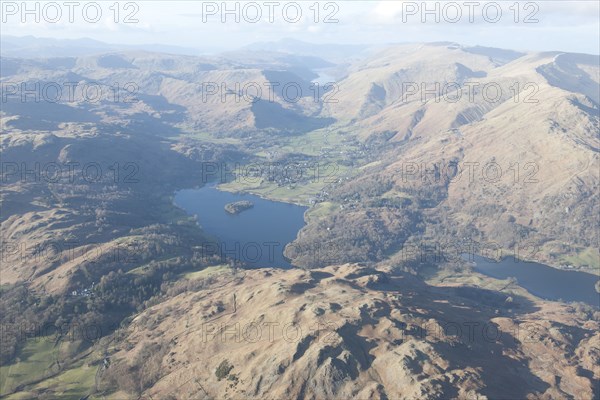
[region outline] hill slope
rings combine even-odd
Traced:
[[[593,342],[598,340],[597,323],[565,316],[563,307],[516,296],[507,302],[507,295],[477,288],[430,287],[410,276],[353,265],[343,265],[309,271],[253,270],[241,276],[223,275],[201,292],[184,292],[140,314],[110,351],[112,364],[102,376],[102,381],[120,381],[123,390],[136,390],[146,396],[165,398],[375,398],[434,399],[457,398],[560,398],[564,397],[593,398],[594,380],[600,378],[594,364],[598,361]],[[144,371],[141,388],[127,387],[132,382],[138,382],[138,371]]]

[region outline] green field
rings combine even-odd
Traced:
[[[566,264],[569,264],[577,266],[581,266],[585,265],[588,267],[580,270],[597,275],[600,275],[600,256],[597,249],[591,248],[587,248],[580,251],[577,255],[573,256],[566,256],[560,259]]]
[[[438,286],[471,286],[494,291],[499,291],[508,294],[513,294],[534,300],[539,299],[520,286],[511,283],[510,279],[497,279],[489,277],[477,272],[466,269],[462,270],[452,270],[436,267],[438,266],[431,266],[420,269],[419,276],[423,278],[427,284]]]
[[[218,138],[207,132],[195,132],[190,129],[192,128],[187,128],[187,132],[182,136],[188,137],[210,143],[217,144],[230,144],[237,145],[241,144],[241,140],[236,138],[230,138],[226,137]],[[186,129],[183,130],[186,131]]]
[[[214,275],[230,272],[230,268],[227,264],[222,264],[208,267],[202,270],[190,272],[183,274],[183,278],[191,280],[199,279],[203,279],[208,277]]]
[[[306,212],[305,216],[306,222],[311,223],[317,221],[325,217],[334,213],[340,206],[340,204],[332,202],[326,201],[314,205],[313,207]]]
[[[92,363],[101,356],[87,350],[78,355],[72,353],[77,349],[77,342],[61,342],[55,346],[54,336],[43,337],[28,339],[13,363],[0,367],[0,397],[13,400],[38,398],[40,393],[47,394],[48,398],[79,399],[94,391],[95,377],[98,367]],[[62,360],[73,359],[73,357],[81,356],[76,361],[66,367]]]
[[[217,186],[220,190],[232,192],[246,192],[271,200],[284,202],[304,206],[308,206],[311,199],[315,197],[328,184],[323,180],[312,182],[302,182],[292,186],[278,186],[277,182],[262,181],[258,183],[245,181],[242,179],[233,181]]]
[[[4,395],[11,392],[18,386],[27,382],[34,382],[50,375],[56,367],[56,362],[59,356],[52,337],[42,337],[29,339],[19,354],[16,361],[12,364],[0,367],[0,394]]]

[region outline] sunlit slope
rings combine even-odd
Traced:
[[[598,56],[555,53],[516,54],[500,62],[488,54],[499,54],[490,50],[485,56],[453,44],[393,47],[356,66],[355,71],[340,83],[339,104],[329,104],[326,111],[346,122],[366,141],[379,136],[387,139],[390,150],[381,161],[389,165],[384,174],[393,179],[399,187],[426,187],[433,180],[447,191],[446,199],[439,207],[449,209],[451,219],[464,229],[474,227],[488,241],[497,243],[503,248],[516,246],[518,242],[531,241],[546,250],[539,257],[555,264],[566,263],[564,259],[554,259],[550,253],[579,252],[599,239],[597,229],[589,217],[600,211],[594,198],[599,186],[599,159]]]
[[[431,287],[410,276],[351,265],[344,265],[309,271],[253,270],[237,277],[224,275],[202,292],[188,291],[150,308],[135,318],[129,328],[109,350],[113,366],[101,376],[102,385],[118,385],[121,390],[157,397],[223,398],[228,397],[265,398],[429,398],[512,397],[590,397],[593,392],[593,364],[597,359],[592,350],[594,324],[590,321],[585,329],[576,328],[577,317],[561,317],[562,307],[515,296],[508,300],[505,294],[474,288]]]

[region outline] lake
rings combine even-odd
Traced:
[[[332,84],[336,82],[336,78],[332,75],[328,73],[328,69],[319,69],[312,71],[314,72],[319,76],[315,78],[311,82],[316,83],[323,87],[329,84]]]
[[[192,215],[197,215],[198,222],[205,233],[216,238],[218,249],[223,256],[231,257],[239,261],[247,268],[275,267],[280,269],[293,267],[283,255],[283,251],[286,245],[294,240],[298,232],[304,225],[304,213],[307,208],[291,204],[267,200],[255,195],[243,193],[232,193],[219,190],[213,186],[206,186],[199,189],[188,189],[177,192],[174,199],[176,205]],[[255,207],[234,215],[227,213],[224,208],[226,204],[244,200],[251,201]]]
[[[243,193],[232,193],[218,190],[215,186],[206,186],[199,189],[189,189],[176,192],[174,200],[175,204],[189,214],[197,216],[198,222],[205,233],[215,238],[221,255],[236,259],[247,268],[273,267],[278,268],[291,268],[292,266],[283,255],[283,250],[287,244],[294,240],[298,232],[304,225],[304,213],[307,208],[291,204],[267,200],[255,195]],[[594,287],[598,277],[584,272],[559,270],[539,263],[522,261],[509,256],[498,262],[476,255],[469,259],[475,262],[474,269],[488,276],[499,279],[515,277],[520,285],[534,295],[549,300],[580,301],[599,308],[599,296]],[[243,200],[252,201],[254,207],[235,215],[227,213],[224,208],[226,204]]]
[[[561,270],[539,263],[522,261],[512,257],[507,257],[498,262],[477,255],[473,256],[469,255],[469,261],[474,261],[476,271],[497,279],[506,279],[510,277],[515,277],[519,285],[538,297],[549,300],[556,300],[561,299],[568,302],[573,301],[583,302],[596,307],[600,307],[600,296],[595,290],[594,285],[599,278],[594,275],[582,272]]]

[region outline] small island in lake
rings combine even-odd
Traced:
[[[254,205],[252,202],[244,200],[245,201],[241,201],[230,203],[225,205],[225,211],[229,213],[230,214],[238,214],[253,207]]]

